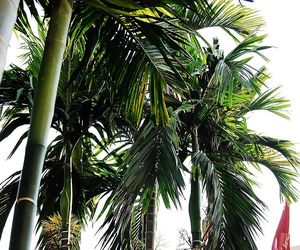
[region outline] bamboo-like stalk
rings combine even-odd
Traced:
[[[146,214],[146,250],[154,250],[155,248],[155,240],[156,224],[157,212],[157,208],[156,204],[157,204],[156,200],[157,192],[157,183],[155,183],[155,184],[152,195],[149,205],[148,210]]]
[[[64,170],[64,187],[60,200],[60,209],[62,220],[61,242],[61,249],[64,250],[69,250],[70,248],[71,223],[72,209],[73,197],[72,176],[72,157],[68,157],[68,152],[66,155],[69,159],[69,163],[67,162],[65,167]]]
[[[34,221],[36,214],[36,207],[41,176],[42,169],[46,151],[48,134],[53,116],[57,90],[63,57],[66,44],[68,29],[72,12],[72,4],[71,0],[55,0],[50,22],[42,61],[40,69],[38,84],[33,107],[31,118],[29,134],[26,149],[21,179],[19,187],[15,209],[10,242],[10,250],[30,250],[31,238],[33,233]]]
[[[192,238],[192,249],[200,249],[201,241],[201,204],[200,200],[201,196],[200,183],[199,178],[196,177],[198,176],[195,176],[191,178],[191,190],[189,202],[189,212],[191,228]]]
[[[192,238],[192,248],[193,250],[200,249],[201,247],[201,186],[200,188],[201,175],[200,171],[199,166],[194,165],[194,163],[192,159],[192,164],[191,183],[191,187],[189,203],[189,212],[191,228]],[[196,154],[199,150],[198,137],[198,133],[197,128],[193,128],[192,131],[192,154]]]
[[[1,82],[6,60],[7,51],[12,32],[17,16],[17,12],[20,0],[0,0],[0,82]]]

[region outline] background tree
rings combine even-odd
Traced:
[[[176,250],[189,250],[191,248],[192,244],[192,238],[188,232],[188,231],[184,229],[180,229],[178,232],[179,236],[179,240]]]
[[[267,75],[264,68],[254,71],[250,64],[251,57],[248,53],[257,53],[269,47],[256,45],[265,37],[251,35],[225,56],[224,56],[216,39],[214,45],[206,50],[205,64],[200,64],[195,68],[194,81],[191,82],[191,90],[190,94],[193,98],[183,102],[177,110],[178,116],[178,131],[180,138],[180,155],[182,162],[188,155],[192,158],[191,180],[190,213],[192,240],[193,249],[201,248],[208,249],[230,248],[237,249],[256,249],[254,238],[255,234],[261,230],[260,221],[263,217],[264,204],[254,192],[253,187],[257,183],[253,179],[253,171],[250,166],[260,169],[262,165],[270,169],[278,181],[282,195],[289,201],[296,201],[297,193],[294,184],[297,173],[295,168],[299,162],[297,155],[293,150],[291,142],[258,135],[247,127],[247,113],[255,111],[264,110],[287,118],[284,109],[289,106],[287,100],[277,97],[277,89],[262,91],[262,86],[266,86]],[[201,202],[207,199],[206,211],[209,224],[205,231],[201,233]]]

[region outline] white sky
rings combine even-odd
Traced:
[[[257,0],[254,4],[249,3],[248,5],[259,10],[261,14],[265,19],[267,24],[265,29],[268,34],[265,44],[277,47],[276,49],[271,49],[267,54],[270,60],[268,68],[272,76],[272,86],[282,85],[281,95],[291,100],[290,117],[289,121],[277,118],[273,115],[259,114],[251,118],[249,123],[252,128],[266,135],[281,138],[293,140],[297,144],[297,151],[300,151],[300,135],[299,131],[300,125],[300,96],[299,77],[300,69],[299,65],[300,51],[298,47],[300,35],[299,31],[300,17],[300,1],[294,0],[277,1],[275,0]],[[257,239],[258,249],[262,250],[271,249],[272,242],[283,208],[283,204],[280,204],[278,186],[269,172],[265,171],[257,176],[261,186],[257,191],[262,198],[269,206],[269,210],[266,214],[267,221],[263,224],[264,235]],[[183,211],[169,210],[164,209],[162,203],[158,218],[158,231],[168,244],[164,249],[167,250],[175,250],[178,237],[178,229],[183,228],[189,230],[189,223],[187,209],[187,202],[182,203]],[[20,168],[22,164],[24,155],[24,143],[22,147],[23,150],[18,150],[12,159],[8,161],[5,160],[18,137],[16,132],[15,140],[6,140],[0,144],[0,160],[1,168],[0,180],[2,180],[10,174]],[[291,204],[291,219],[290,224],[291,242],[291,246],[300,245],[300,204]],[[89,229],[82,237],[82,249],[87,250],[91,250],[97,242],[93,235],[95,230]],[[8,249],[9,235],[11,220],[6,227],[3,237],[0,243],[0,249]],[[12,45],[8,55],[8,62],[12,62],[18,53],[18,50]],[[220,37],[220,43],[223,47],[224,41]],[[187,187],[186,194],[187,200],[189,191]]]

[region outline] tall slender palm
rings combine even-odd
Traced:
[[[200,62],[200,67],[196,68],[197,73],[191,86],[191,93],[193,99],[179,108],[178,118],[180,122],[179,133],[181,138],[180,153],[182,161],[188,156],[192,156],[191,185],[191,190],[189,206],[192,238],[192,249],[219,249],[256,249],[254,238],[257,231],[261,231],[260,221],[263,217],[264,204],[256,195],[252,189],[255,184],[249,164],[258,168],[263,165],[272,171],[278,181],[281,192],[287,200],[295,200],[297,192],[293,185],[296,175],[295,168],[299,162],[290,142],[273,138],[257,135],[247,127],[247,113],[258,110],[266,110],[286,118],[283,109],[288,106],[287,100],[276,97],[276,90],[270,90],[261,93],[262,86],[266,84],[267,75],[264,68],[256,72],[252,71],[249,52],[258,52],[268,47],[255,45],[257,42],[261,42],[264,37],[250,36],[243,41],[231,52],[225,58],[216,40],[213,46],[206,50],[206,63]],[[201,212],[202,190],[201,186],[203,186],[207,202],[206,211],[209,224],[205,231],[201,232]]]
[[[84,118],[90,119],[87,115],[90,111],[88,107],[82,107],[85,109],[79,113],[79,117],[75,116],[74,121],[80,120],[79,124],[69,124],[69,122],[65,124],[64,120],[58,120],[58,124],[55,122],[57,118],[62,112],[60,111],[65,110],[68,114],[68,109],[70,109],[71,113],[65,116],[72,117],[74,113],[74,110],[70,108],[68,104],[68,100],[72,98],[66,97],[67,101],[66,107],[58,105],[56,114],[55,114],[53,126],[64,134],[66,136],[63,136],[67,144],[70,139],[74,142],[70,144],[77,144],[77,138],[82,134],[82,130],[86,131],[87,128],[83,128],[80,126],[81,122],[88,124],[90,122]],[[11,116],[9,121],[6,125],[3,131],[2,135],[5,136],[6,132],[10,133],[12,128],[16,125],[16,119],[17,121],[20,115],[24,118],[25,115],[22,109],[27,108],[24,107],[22,102],[24,97],[27,98],[25,92],[35,92],[29,89],[30,85],[28,84],[26,88],[20,86],[20,81],[16,81],[19,83],[12,85],[17,87],[16,92],[8,94],[8,90],[5,95],[3,95],[3,102],[7,102],[9,104],[13,104],[14,98],[10,101],[6,100],[7,97],[14,97],[15,93],[19,93],[19,98],[17,101],[18,103],[19,99],[21,103],[20,107],[16,107],[16,113]],[[78,64],[82,67],[78,70],[76,69],[71,77],[65,81],[64,81],[62,76],[61,82],[62,82],[59,89],[59,93],[65,96],[67,92],[71,92],[73,98],[75,98],[74,93],[76,92],[70,91],[70,88],[79,88],[79,95],[83,89],[83,88],[79,83],[83,82],[81,74],[82,75],[83,71],[87,71],[84,69],[90,58],[85,56],[90,52],[88,47],[86,54],[83,57],[82,61]],[[8,83],[6,84],[8,88],[12,82],[8,81],[23,76],[22,73],[26,77],[28,73],[14,67],[14,69],[7,73]],[[106,111],[102,109],[106,106],[109,108],[105,102],[108,100],[100,98],[100,102],[97,104],[95,108],[102,108],[98,110],[100,117],[101,121],[101,112]],[[36,67],[38,66],[38,55],[34,57],[32,63],[34,67],[31,70],[33,76],[36,71]],[[95,78],[96,82],[99,79],[104,82],[100,82],[100,89],[103,89],[104,85],[106,82],[98,75],[96,79]],[[80,97],[79,104],[81,100],[86,105],[90,103],[85,101],[84,102],[85,96],[79,97],[81,96],[76,96],[76,99]],[[33,44],[32,49],[35,53],[37,49],[37,44]],[[26,103],[30,110],[30,99],[29,97]],[[19,142],[21,142],[25,138],[26,134],[24,134]],[[70,80],[77,84],[73,85],[75,86],[69,84]],[[29,119],[23,119],[23,122],[26,123]],[[64,123],[63,130],[61,127],[60,123]],[[21,75],[14,75],[14,73],[19,73],[21,71]],[[94,72],[96,72],[99,66],[95,67]],[[91,28],[92,32],[91,33],[95,34],[94,29]],[[79,131],[75,130],[79,125]],[[35,77],[32,77],[33,82],[35,81]],[[68,60],[66,60],[66,64],[68,64]],[[106,96],[110,96],[109,92]],[[66,155],[66,159],[70,158]],[[101,57],[95,60],[102,59]],[[41,53],[39,50],[37,54]],[[89,82],[87,85],[89,88]],[[70,130],[69,127],[73,127]],[[49,206],[43,206],[44,208]],[[4,88],[5,92],[7,89]],[[66,66],[67,69],[70,68]],[[25,95],[22,95],[22,91],[23,93]],[[20,108],[22,110],[17,110]],[[35,93],[31,93],[31,95],[33,94]],[[117,96],[116,94],[113,96]],[[90,74],[94,75],[93,73]],[[97,39],[97,33],[96,36]],[[103,133],[103,131],[100,132]],[[69,74],[64,74],[67,75]],[[28,77],[27,80],[28,82]]]
[[[112,190],[117,184],[119,180],[118,176],[123,172],[116,173],[117,168],[111,163],[111,159],[106,160],[102,160],[96,155],[92,154],[91,141],[94,137],[95,142],[99,141],[96,136],[91,134],[88,130],[89,123],[85,118],[91,119],[94,116],[98,116],[98,109],[99,105],[108,110],[109,106],[105,108],[102,102],[94,103],[90,110],[82,104],[87,104],[87,96],[81,96],[73,105],[68,114],[63,112],[64,106],[59,104],[56,108],[57,111],[52,126],[59,133],[48,149],[44,166],[39,194],[38,206],[40,209],[38,222],[39,224],[54,212],[60,212],[59,202],[64,185],[65,159],[67,158],[65,148],[65,138],[66,134],[62,130],[61,124],[66,122],[66,115],[72,116],[69,119],[77,129],[73,130],[71,137],[74,140],[78,138],[72,153],[73,167],[72,177],[75,184],[73,191],[75,195],[72,212],[79,218],[81,223],[85,222],[96,210],[94,198]],[[16,185],[19,179],[19,171],[9,178],[1,187],[1,229],[4,224],[13,203],[14,198],[16,195]],[[4,118],[8,115],[14,114],[3,129],[2,136],[6,135],[13,131],[19,125],[29,123],[28,113],[18,113],[18,106],[15,110],[9,109],[4,113]],[[29,92],[31,92],[17,86],[14,95],[21,89],[24,90],[19,100],[24,104]],[[102,129],[103,123],[98,122],[93,125]],[[7,198],[10,196],[11,203],[7,204]],[[25,79],[18,81],[23,85]],[[17,145],[24,139],[23,135]],[[105,117],[101,120],[108,122]],[[84,112],[86,116],[81,116]],[[27,85],[30,87],[29,80]],[[30,101],[28,101],[30,108]]]
[[[72,2],[67,0],[63,1],[55,1],[55,7],[52,14],[45,46],[44,54],[40,69],[37,91],[35,95],[27,144],[24,163],[16,203],[10,243],[10,249],[30,249],[31,238],[33,229],[38,193],[38,189],[44,158],[46,153],[48,132],[50,128],[54,110],[55,99],[60,75],[60,71],[64,53],[69,25],[72,11]]]
[[[128,163],[129,167],[119,189],[112,196],[112,206],[106,222],[110,224],[103,238],[104,244],[117,249],[131,244],[126,236],[129,231],[135,235],[142,229],[136,225],[143,222],[141,213],[135,213],[137,200],[146,208],[153,193],[153,186],[156,181],[161,185],[159,190],[166,204],[170,201],[168,196],[176,199],[180,193],[183,186],[180,170],[183,168],[180,162],[192,155],[191,187],[190,210],[193,241],[193,248],[204,247],[208,249],[222,248],[255,249],[254,236],[260,229],[260,221],[263,217],[264,204],[255,194],[252,187],[255,183],[251,178],[251,173],[246,162],[253,164],[257,167],[262,164],[271,169],[278,180],[283,195],[288,199],[296,199],[296,191],[293,186],[293,181],[296,175],[292,168],[298,164],[298,160],[290,142],[266,137],[259,136],[247,128],[245,115],[250,111],[259,110],[267,110],[286,117],[281,109],[288,106],[287,101],[276,97],[274,89],[260,94],[261,87],[265,82],[267,76],[263,69],[256,73],[250,70],[251,66],[247,57],[249,53],[257,53],[269,47],[256,45],[265,37],[252,35],[239,44],[234,50],[225,57],[216,44],[207,50],[205,60],[190,66],[195,73],[191,82],[191,92],[183,102],[169,96],[170,107],[174,110],[172,126],[167,128],[153,128],[147,122],[143,125],[128,152]],[[203,183],[208,200],[207,211],[209,226],[201,233],[201,187]],[[163,183],[171,184],[169,178],[176,180],[175,186],[164,187]],[[234,187],[239,188],[242,192],[235,192]],[[136,214],[138,218],[129,215]],[[196,52],[201,54],[202,50]]]

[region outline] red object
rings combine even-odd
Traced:
[[[289,214],[290,216],[289,206],[286,202],[285,205],[276,233],[273,242],[272,246],[272,250],[290,250],[290,244],[289,225]]]

